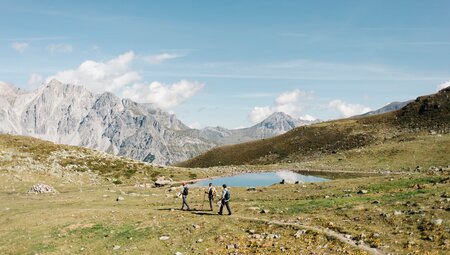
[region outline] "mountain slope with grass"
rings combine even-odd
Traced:
[[[422,96],[399,110],[378,115],[345,119],[320,123],[309,126],[299,127],[284,134],[276,137],[230,146],[216,148],[190,160],[180,163],[179,166],[192,167],[205,167],[229,165],[241,165],[245,164],[254,165],[285,163],[302,163],[309,162],[318,169],[327,167],[327,160],[343,161],[341,164],[351,164],[355,161],[355,170],[359,167],[367,168],[385,168],[390,169],[393,163],[396,167],[411,168],[423,163],[427,166],[450,164],[450,136],[450,88],[446,88],[433,95]],[[374,164],[365,164],[359,158],[365,157]]]

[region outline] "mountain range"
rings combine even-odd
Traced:
[[[160,165],[168,165],[189,159],[219,145],[233,144],[280,135],[298,126],[312,124],[312,121],[299,120],[280,112],[274,113],[261,122],[249,128],[235,129],[228,129],[220,127],[209,127],[202,129],[191,129],[173,115],[154,107],[153,105],[137,103],[128,99],[122,99],[109,92],[98,94],[93,93],[82,86],[62,83],[56,80],[52,80],[33,91],[26,91],[5,83],[0,83],[0,133],[16,134],[36,137],[58,143],[81,146]]]
[[[450,86],[435,94],[418,97],[401,108],[393,111],[399,104],[377,111],[373,114],[368,114],[340,120],[334,120],[297,128],[276,137],[229,146],[218,147],[192,159],[178,164],[183,167],[208,167],[230,165],[256,165],[286,163],[297,163],[306,168],[316,163],[315,169],[334,168],[338,166],[344,168],[355,168],[386,169],[390,169],[394,166],[401,167],[408,165],[409,169],[416,167],[419,162],[429,164],[433,162],[447,166],[449,158],[448,153],[449,148],[448,137],[450,130]]]

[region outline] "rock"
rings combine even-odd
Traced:
[[[259,212],[262,214],[266,214],[270,212],[271,211],[267,209],[263,209]]]
[[[198,225],[194,224],[191,226],[195,229],[199,229],[201,227]]]
[[[161,187],[166,186],[171,184],[172,183],[168,180],[162,179],[157,179],[159,180],[155,181],[155,183],[154,183],[156,187]]]
[[[262,239],[262,236],[259,234],[253,234],[249,237],[251,238],[260,240],[258,239]]]
[[[248,231],[250,234],[255,234],[257,232],[253,229],[252,229]]]
[[[125,200],[124,197],[120,196],[116,198],[116,201],[121,201]]]
[[[50,186],[45,184],[40,183],[32,186],[28,193],[40,194],[47,193],[55,193],[57,192],[54,188]]]
[[[118,250],[122,247],[121,246],[117,245],[114,245],[113,250]]]
[[[236,244],[228,244],[226,247],[226,249],[235,249],[236,248]]]
[[[184,254],[180,252],[176,252],[175,255],[184,255]]]
[[[435,226],[440,226],[443,222],[443,220],[441,219],[433,219],[432,221],[431,219],[431,224]]]
[[[202,239],[199,239],[195,242],[197,243],[201,243],[205,240]]]
[[[404,214],[400,211],[394,211],[393,215],[396,216],[397,216]]]
[[[373,204],[380,204],[381,202],[377,200],[376,200],[371,203]]]
[[[251,187],[247,188],[247,191],[256,191],[256,188],[254,187]]]
[[[298,230],[294,235],[295,238],[299,238],[304,234],[307,232],[304,230]]]
[[[344,197],[352,197],[352,195],[350,194],[344,194],[343,198]]]
[[[360,190],[356,193],[361,194],[367,194],[368,192],[368,190],[360,189],[362,190]]]
[[[161,236],[159,239],[159,240],[164,241],[168,240],[171,238],[168,236]]]
[[[175,187],[171,187],[171,189],[170,187],[168,191],[171,192],[175,191],[177,189]]]

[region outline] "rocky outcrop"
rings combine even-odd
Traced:
[[[18,89],[9,84],[0,83],[0,133],[15,134],[31,136],[63,144],[81,146],[160,165],[169,165],[192,158],[218,145],[231,144],[274,136],[286,132],[296,126],[309,123],[300,122],[283,113],[276,113],[260,123],[250,128],[231,130],[219,127],[199,130],[189,128],[173,115],[155,108],[148,104],[140,104],[127,99],[122,99],[109,92],[98,94],[92,93],[83,87],[69,84],[64,84],[56,80],[53,80],[34,91],[29,92]]]

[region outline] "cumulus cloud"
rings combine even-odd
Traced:
[[[328,106],[340,112],[343,117],[348,117],[365,113],[371,111],[371,109],[370,108],[360,104],[353,104],[340,100],[334,100],[329,102]]]
[[[317,120],[317,118],[308,114],[306,114],[304,115],[299,117],[299,119],[307,121],[312,121]]]
[[[12,48],[18,52],[21,53],[25,52],[29,47],[30,46],[29,43],[17,42],[13,42],[11,45]]]
[[[131,99],[138,102],[144,102],[153,104],[160,108],[165,110],[170,109],[184,102],[196,94],[196,93],[204,88],[204,84],[197,82],[193,82],[185,80],[180,81],[172,84],[166,84],[156,81],[152,82],[148,84],[137,83],[124,89],[122,93],[123,96]]]
[[[52,54],[65,53],[69,53],[73,51],[73,46],[70,44],[51,44],[47,46],[47,50]]]
[[[439,85],[438,86],[438,90],[440,90],[446,88],[450,86],[450,81],[448,81],[444,83]]]
[[[151,64],[159,64],[168,60],[179,58],[185,56],[181,54],[167,53],[160,53],[162,54],[151,55],[144,58],[145,61]]]
[[[122,88],[123,88],[141,80],[141,76],[135,71],[131,70],[131,65],[136,55],[131,51],[105,62],[98,62],[90,60],[85,61],[76,69],[71,69],[58,72],[56,75],[47,78],[47,81],[54,79],[60,80],[61,82],[82,85],[97,93],[106,91],[115,92]]]
[[[161,109],[170,110],[194,96],[198,92],[204,88],[204,84],[197,82],[193,82],[184,80],[171,84],[165,84],[159,81],[155,81],[148,83],[142,80],[141,74],[131,68],[133,63],[137,57],[131,50],[114,58],[108,61],[100,62],[89,60],[83,62],[75,69],[64,70],[44,79],[48,82],[53,79],[66,83],[81,85],[96,93],[101,93],[105,91],[114,92],[118,97],[128,98],[141,103],[150,103]],[[31,86],[40,81],[41,77],[34,73],[28,81]]]
[[[42,84],[42,83],[44,80],[43,76],[42,76],[38,74],[35,73],[31,74],[28,80],[28,85],[33,88],[37,87]]]
[[[273,113],[276,112],[283,112],[293,117],[298,118],[303,109],[302,102],[308,100],[312,100],[312,93],[304,92],[298,89],[293,90],[285,92],[276,97],[274,105],[270,106],[265,106],[261,107],[257,106],[253,108],[248,117],[252,123],[257,123],[263,120]],[[308,115],[309,118],[313,116]]]

